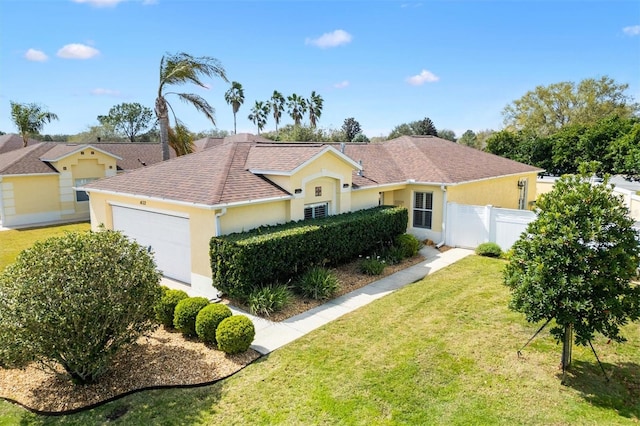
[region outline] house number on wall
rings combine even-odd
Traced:
[[[146,205],[146,201],[142,200],[140,202],[141,205]]]

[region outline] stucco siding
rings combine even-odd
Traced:
[[[526,179],[527,183],[526,190],[526,209],[531,209],[536,198],[537,191],[536,187],[537,181],[537,173],[518,175],[494,178],[489,180],[484,180],[456,185],[448,187],[448,201],[460,204],[475,205],[491,205],[498,207],[513,209],[519,209],[520,189],[517,183],[522,179]]]
[[[58,175],[43,175],[41,176],[19,176],[2,178],[2,204],[4,213],[2,218],[3,226],[18,226],[30,224],[61,220],[58,186]]]
[[[273,225],[287,222],[287,217],[289,210],[289,200],[280,200],[278,201],[263,203],[258,203],[247,206],[241,206],[229,208],[220,218],[220,226],[221,224],[220,234],[224,235],[237,232],[247,231],[258,227],[262,225]]]

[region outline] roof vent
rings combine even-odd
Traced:
[[[363,164],[362,160],[359,160],[358,162],[361,167],[361,168],[358,172],[357,174],[360,176],[363,176],[364,174],[364,169],[362,169],[362,164]]]
[[[340,152],[344,154],[346,145],[347,144],[343,142],[341,143],[340,144]]]

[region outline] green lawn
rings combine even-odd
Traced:
[[[640,324],[632,324],[624,330],[630,342],[620,345],[599,338],[594,343],[611,381],[607,384],[589,348],[574,348],[574,368],[566,387],[560,384],[558,367],[561,349],[545,330],[518,358],[516,352],[536,330],[538,326],[526,324],[521,315],[507,310],[508,291],[501,283],[502,260],[471,256],[423,280],[351,313],[264,357],[232,377],[212,386],[192,389],[160,390],[139,393],[83,413],[58,417],[42,417],[5,402],[0,402],[0,424],[37,425],[41,424],[90,425],[111,423],[127,425],[296,424],[444,424],[448,425],[493,424],[638,424],[640,416]],[[121,414],[118,420],[109,422],[116,414]]]
[[[48,238],[53,236],[62,235],[66,232],[71,231],[84,231],[90,229],[90,224],[87,222],[53,226],[46,227],[0,231],[0,272],[9,264],[14,262],[18,254],[23,250],[32,246],[34,242]]]

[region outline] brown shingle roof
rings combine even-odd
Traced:
[[[379,144],[346,144],[345,153],[356,161],[362,160],[363,175],[380,184],[400,182],[405,182],[412,179],[417,182],[449,184],[460,183],[513,174],[542,171],[541,169],[511,160],[440,138],[427,136],[404,136]]]
[[[58,171],[47,163],[39,159],[43,155],[56,144],[52,142],[40,142],[26,147],[0,154],[0,175],[38,174],[49,173],[55,173]]]
[[[57,171],[47,162],[55,161],[64,156],[85,147],[91,146],[115,156],[118,170],[131,170],[157,163],[162,161],[162,154],[160,144],[156,143],[109,143],[97,142],[89,144],[76,144],[53,142],[37,142],[24,148],[20,148],[0,154],[0,174],[29,174],[48,173]],[[170,149],[171,156],[175,159],[175,153]]]
[[[17,149],[23,148],[23,140],[20,135],[12,134],[6,134],[4,135],[0,135],[0,154],[11,151]],[[29,138],[28,141],[28,146],[39,143],[40,142]]]
[[[253,143],[232,143],[218,146],[196,153],[176,158],[148,168],[135,170],[124,174],[90,183],[85,188],[111,191],[199,204],[211,205],[277,197],[290,195],[287,192],[268,181],[248,171],[246,167],[246,160]]]
[[[249,170],[261,171],[290,172],[326,148],[328,144],[288,144],[253,142],[230,142],[150,167],[89,183],[85,188],[124,193],[205,205],[216,205],[286,196],[290,194],[260,175],[254,174]],[[355,162],[362,161],[363,173],[354,170],[353,179],[354,187],[372,186],[406,182],[412,179],[424,183],[453,184],[519,173],[540,171],[540,169],[490,154],[435,137],[401,137],[381,144],[345,144],[344,153]]]
[[[256,144],[250,152],[247,158],[247,169],[252,170],[263,171],[280,172],[285,173],[290,172],[322,151],[327,146],[320,144],[293,144],[272,143],[268,144]]]

